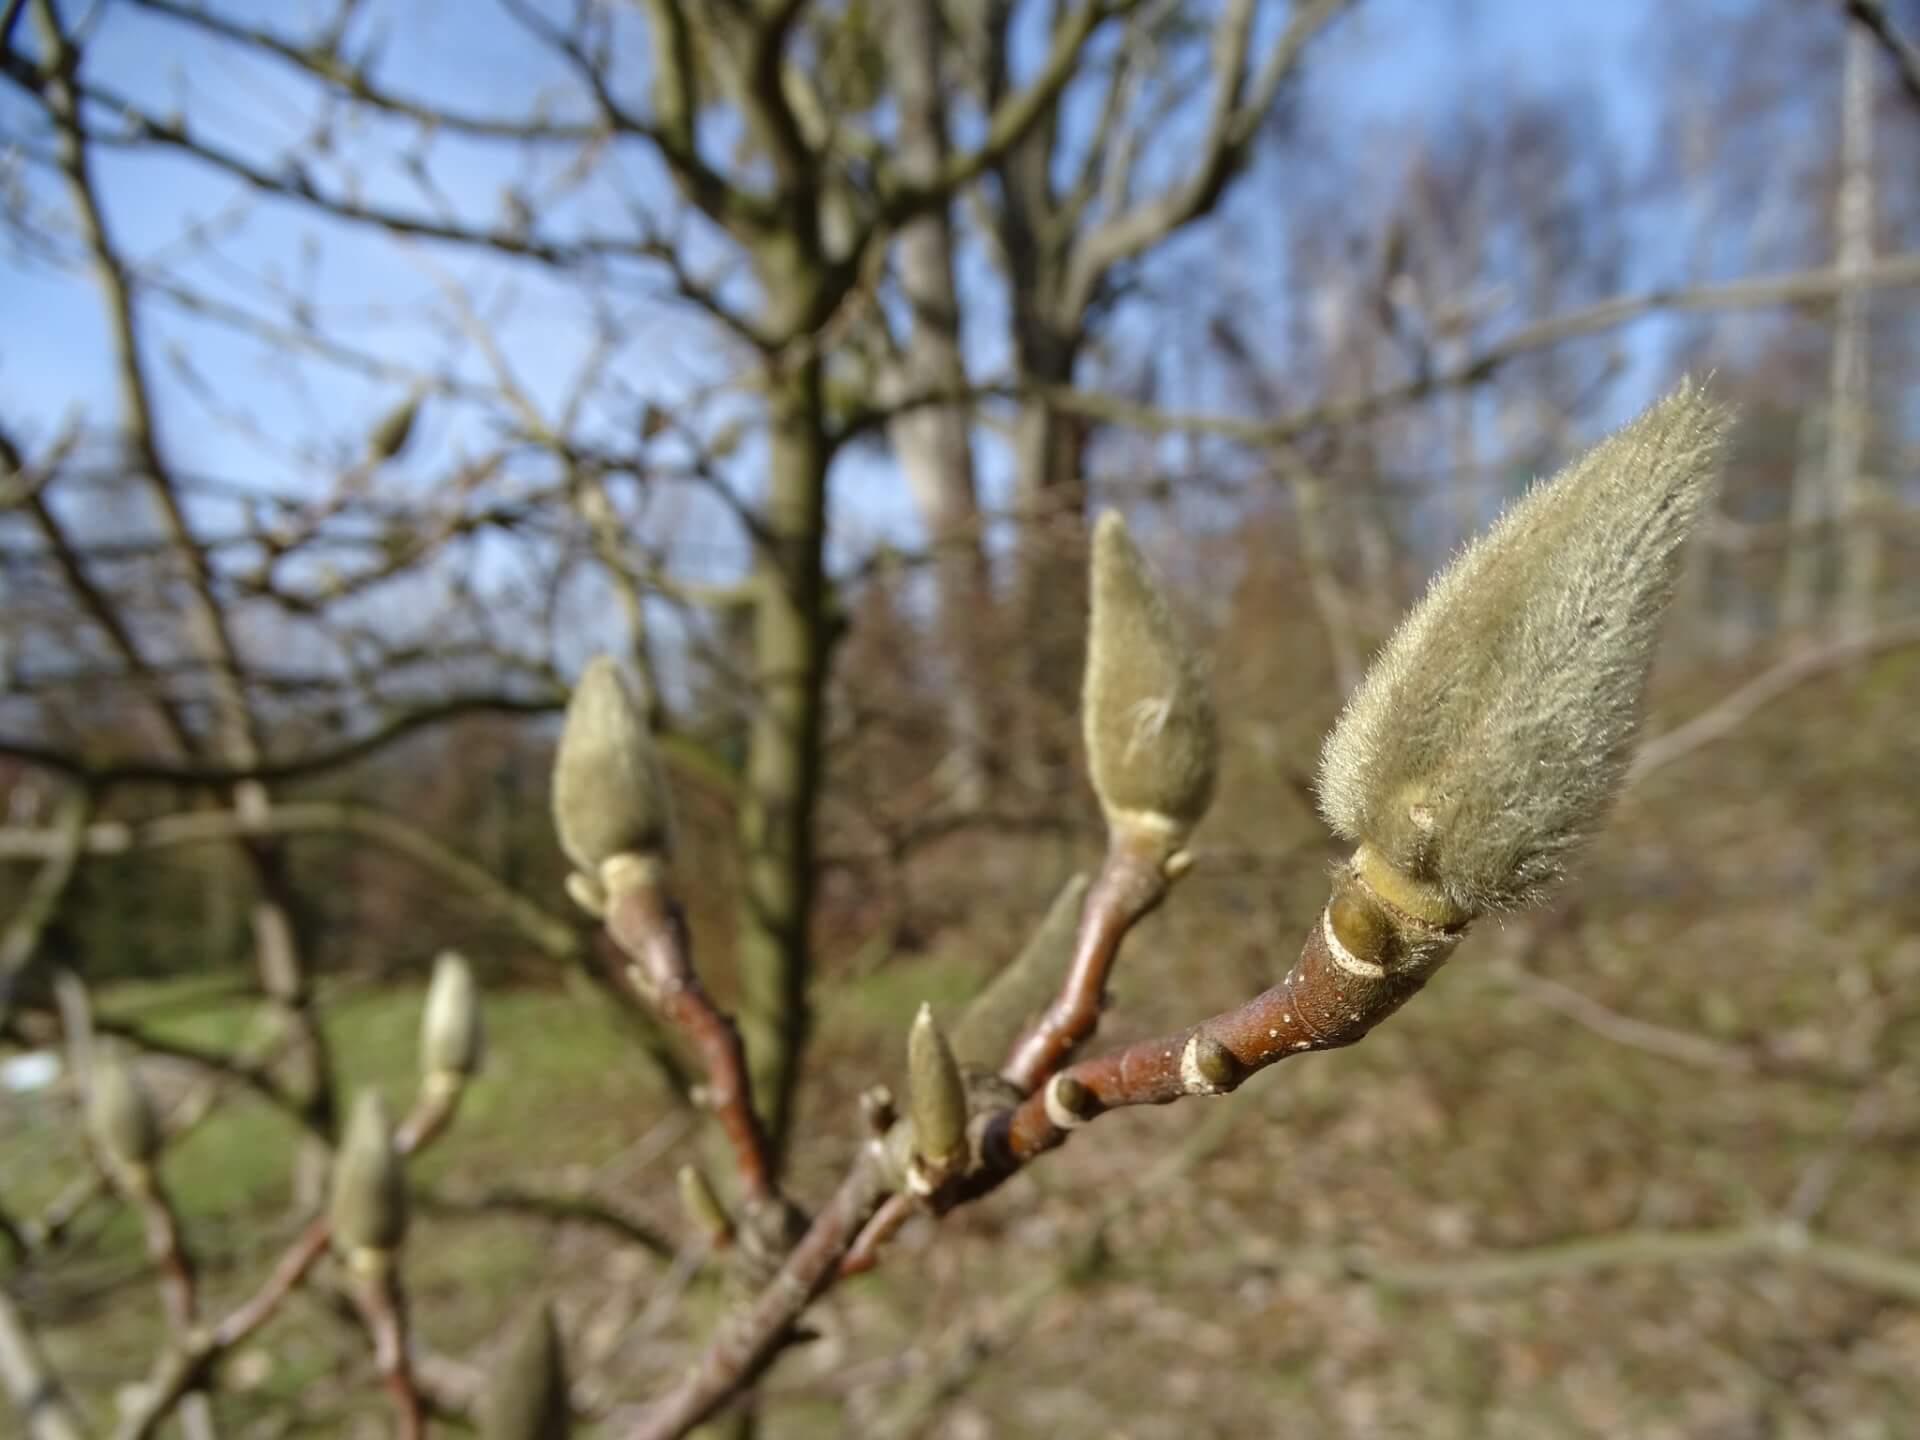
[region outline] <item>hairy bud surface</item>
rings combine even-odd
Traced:
[[[1713,493],[1728,414],[1689,381],[1514,504],[1439,575],[1376,659],[1324,746],[1319,773],[1320,806],[1335,832],[1362,845],[1360,864],[1384,896],[1445,925],[1533,903],[1562,874],[1565,862],[1599,825],[1623,778],[1648,671],[1678,570],[1678,548]]]

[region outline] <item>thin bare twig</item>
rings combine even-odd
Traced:
[[[1011,1049],[1001,1075],[1023,1093],[1032,1093],[1096,1029],[1104,1005],[1107,981],[1121,945],[1132,926],[1162,902],[1169,884],[1157,852],[1116,835],[1085,901],[1073,957],[1057,997]]]
[[[1920,104],[1920,46],[1902,34],[1894,25],[1883,0],[1842,0],[1847,15],[1869,32],[1893,64],[1902,86],[1913,101]]]
[[[1920,644],[1920,620],[1883,626],[1868,633],[1795,654],[1765,670],[1695,717],[1642,743],[1628,772],[1629,785],[1686,755],[1733,733],[1760,708],[1803,684],[1871,657]]]
[[[783,1248],[793,1229],[794,1214],[778,1187],[772,1147],[753,1105],[744,1049],[736,1025],[710,1000],[692,964],[684,921],[662,878],[651,873],[633,883],[610,887],[605,930],[626,960],[617,977],[633,996],[685,1035],[700,1056],[704,1074],[704,1100],[717,1116],[730,1145],[750,1225],[763,1241]]]
[[[246,1341],[275,1315],[289,1296],[301,1285],[327,1250],[332,1237],[330,1221],[324,1212],[308,1221],[273,1265],[262,1285],[247,1299],[209,1327],[175,1335],[173,1345],[162,1354],[141,1390],[140,1401],[123,1412],[113,1440],[149,1440],[185,1395],[193,1390],[220,1357]],[[396,1133],[396,1148],[403,1157],[416,1153],[440,1133],[431,1116],[443,1104],[430,1085],[422,1093]],[[384,1331],[374,1330],[377,1352]],[[390,1389],[402,1383],[386,1376]]]
[[[4,1287],[0,1287],[0,1378],[17,1412],[23,1417],[29,1440],[87,1440],[87,1432],[80,1416],[45,1357],[30,1326]]]
[[[0,936],[0,1030],[6,1027],[10,1019],[14,993],[48,926],[52,922],[74,879],[92,809],[92,798],[87,792],[76,790],[62,800],[51,835],[52,846]]]
[[[354,1296],[373,1344],[376,1364],[388,1391],[396,1418],[396,1440],[422,1440],[425,1434],[425,1409],[420,1389],[416,1383],[409,1346],[405,1294],[400,1281],[396,1254],[381,1252],[378,1263],[359,1270],[355,1277]]]
[[[1775,1221],[1746,1226],[1686,1231],[1629,1231],[1508,1252],[1431,1262],[1396,1262],[1347,1254],[1341,1265],[1345,1272],[1389,1289],[1411,1291],[1500,1289],[1600,1271],[1646,1265],[1722,1264],[1765,1257],[1803,1267],[1868,1291],[1910,1304],[1920,1303],[1920,1262],[1824,1236],[1791,1221]]]

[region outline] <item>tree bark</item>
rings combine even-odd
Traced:
[[[817,786],[823,693],[829,646],[823,577],[826,477],[831,447],[825,432],[821,362],[810,356],[769,377],[768,490],[754,564],[759,593],[753,620],[755,707],[750,724],[738,826],[743,868],[737,940],[742,990],[741,1018],[754,1097],[777,1156],[789,1133],[794,1082],[809,1027],[810,927],[813,898],[812,820]]]
[[[968,412],[960,405],[942,405],[903,412],[888,427],[891,442],[933,551],[936,648],[956,672],[946,687],[955,797],[960,808],[978,808],[991,792],[989,675],[991,588],[981,537]],[[895,375],[899,394],[963,389],[966,379],[953,267],[951,216],[940,206],[902,228],[898,241],[899,275],[911,315]],[[899,116],[898,165],[910,181],[932,183],[946,158],[947,140],[939,71],[939,23],[934,0],[899,0],[890,16],[887,43]]]

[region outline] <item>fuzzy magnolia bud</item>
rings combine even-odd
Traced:
[[[471,1076],[478,1067],[482,1054],[483,1034],[477,985],[468,962],[454,951],[444,951],[437,957],[424,1008],[420,1036],[421,1071],[427,1075]]]
[[[1595,830],[1620,786],[1659,629],[1677,575],[1679,546],[1713,491],[1728,414],[1691,383],[1685,384],[1512,506],[1440,574],[1377,658],[1326,742],[1320,765],[1320,806],[1335,831],[1362,846],[1356,862],[1362,877],[1388,901],[1424,921],[1446,925],[1532,903],[1561,875],[1567,858]]]
[[[479,1433],[483,1440],[565,1440],[572,1428],[564,1352],[550,1306],[536,1307],[521,1323],[487,1389],[480,1418]]]
[[[671,840],[667,790],[654,741],[643,712],[610,656],[597,656],[586,665],[569,701],[555,764],[553,783],[553,810],[561,846],[580,871],[594,876],[603,862],[620,854],[665,854]]]
[[[1110,821],[1144,822],[1182,835],[1202,818],[1212,798],[1218,747],[1214,711],[1200,659],[1116,511],[1101,515],[1095,530],[1091,570],[1091,603],[1083,703],[1083,725],[1091,782]]]
[[[930,1006],[923,1003],[910,1030],[908,1052],[909,1109],[916,1157],[935,1176],[941,1176],[963,1165],[967,1156],[967,1103],[963,1078],[947,1039],[935,1021]]]
[[[334,1168],[329,1216],[335,1241],[343,1251],[392,1251],[404,1237],[408,1216],[407,1192],[401,1160],[394,1148],[392,1127],[384,1101],[376,1090],[363,1091],[355,1104]]]
[[[159,1121],[148,1092],[130,1065],[119,1056],[102,1054],[91,1066],[88,1120],[96,1145],[117,1165],[134,1168],[147,1166],[160,1151],[163,1138]]]

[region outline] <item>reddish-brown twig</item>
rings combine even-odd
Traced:
[[[1168,882],[1160,846],[1144,844],[1139,837],[1115,831],[1098,876],[1086,897],[1072,961],[1058,996],[1013,1047],[1002,1070],[1003,1077],[1024,1092],[1034,1092],[1096,1028],[1104,1003],[1108,976],[1127,932],[1165,897]]]
[[[408,1341],[406,1308],[395,1252],[359,1252],[354,1256],[354,1298],[372,1341],[376,1365],[388,1390],[395,1414],[397,1440],[421,1440],[425,1433],[425,1408],[413,1371]]]
[[[141,1216],[149,1255],[159,1275],[162,1298],[171,1328],[178,1334],[186,1334],[194,1324],[197,1307],[195,1267],[184,1241],[175,1209],[158,1175],[149,1169],[128,1177],[123,1183],[123,1192]]]
[[[1460,932],[1437,932],[1422,963],[1398,971],[1330,945],[1327,914],[1323,911],[1308,936],[1298,960],[1281,982],[1241,1005],[1189,1028],[1070,1065],[1018,1104],[994,1116],[985,1127],[982,1165],[935,1192],[932,1206],[941,1211],[977,1199],[1105,1110],[1230,1092],[1259,1070],[1291,1055],[1354,1044],[1419,990]],[[853,1170],[771,1284],[723,1325],[715,1339],[676,1391],[650,1410],[633,1433],[633,1440],[673,1440],[713,1413],[758,1377],[808,1303],[838,1278],[869,1265],[881,1221],[874,1212],[898,1187],[881,1140],[867,1143]]]
[[[323,1213],[308,1221],[281,1255],[258,1290],[205,1331],[175,1325],[175,1343],[159,1360],[143,1388],[139,1402],[124,1411],[114,1434],[117,1440],[146,1440],[199,1383],[210,1367],[223,1355],[246,1341],[272,1318],[289,1296],[301,1285],[327,1250],[333,1234],[328,1217]],[[442,1132],[453,1111],[453,1099],[429,1082],[396,1132],[395,1147],[403,1155],[416,1154]]]
[[[1332,946],[1325,911],[1310,931],[1299,958],[1281,982],[1235,1008],[1168,1035],[1139,1042],[1075,1064],[1056,1074],[1047,1086],[993,1120],[986,1129],[984,1168],[958,1181],[949,1202],[986,1192],[1022,1165],[1064,1141],[1070,1131],[1110,1109],[1168,1102],[1190,1095],[1221,1095],[1236,1089],[1247,1077],[1287,1056],[1355,1044],[1418,991],[1432,972],[1433,964],[1397,973]]]
[[[917,1198],[904,1191],[890,1195],[865,1224],[840,1262],[838,1276],[843,1279],[869,1271],[877,1265],[880,1251],[914,1213],[919,1204]]]
[[[896,1183],[881,1141],[866,1142],[849,1173],[770,1282],[741,1310],[723,1322],[707,1349],[670,1394],[648,1409],[632,1431],[632,1440],[672,1440],[709,1417],[754,1380],[776,1356],[796,1320],[819,1294],[834,1284],[841,1262],[867,1219]]]
[[[778,1217],[783,1228],[787,1206],[778,1189],[770,1144],[753,1106],[743,1047],[736,1025],[707,995],[693,967],[684,922],[664,884],[650,869],[609,886],[605,929],[626,960],[617,977],[642,1002],[683,1033],[699,1055],[705,1078],[705,1097],[728,1138],[748,1216]]]
[[[1083,902],[1073,954],[1059,991],[1047,1008],[1015,1042],[1002,1069],[1002,1077],[1023,1092],[1031,1094],[1095,1031],[1104,1006],[1107,983],[1125,935],[1165,897],[1169,880],[1160,845],[1146,843],[1146,837],[1114,833],[1100,871]],[[890,1196],[867,1223],[840,1264],[840,1278],[864,1273],[877,1265],[880,1252],[923,1202],[905,1192]]]

